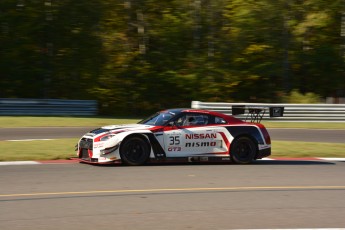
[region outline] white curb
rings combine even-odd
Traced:
[[[7,165],[33,165],[40,164],[39,162],[33,161],[7,161],[3,162],[0,162],[0,166]]]

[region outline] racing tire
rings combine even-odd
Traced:
[[[149,157],[150,153],[150,148],[147,142],[146,141],[139,137],[130,137],[123,142],[120,149],[120,153],[122,162],[127,165],[134,166],[142,165],[146,162]]]
[[[256,152],[256,146],[254,142],[248,137],[243,136],[236,139],[235,139],[231,145],[231,150],[230,154],[232,162],[236,163],[237,164],[247,164],[251,163],[254,159]]]

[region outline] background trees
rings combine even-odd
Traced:
[[[327,1],[321,0],[173,0],[166,1],[150,0],[99,0],[91,1],[59,0],[3,0],[0,4],[0,66],[1,86],[0,97],[95,99],[100,103],[100,111],[105,114],[139,114],[169,107],[189,107],[191,100],[265,102],[281,102],[289,92],[312,93],[323,98],[327,96],[343,96],[345,87],[344,64],[345,42],[345,7],[342,0]]]

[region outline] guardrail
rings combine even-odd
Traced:
[[[325,121],[323,122],[332,121],[338,121],[345,122],[345,104],[279,104],[257,103],[217,103],[196,101],[192,101],[191,107],[197,109],[205,109],[219,112],[231,115],[232,113],[232,106],[244,105],[248,106],[257,107],[266,107],[270,106],[279,107],[284,107],[284,117],[277,117],[269,118],[269,112],[266,112],[262,120],[281,121]],[[244,120],[247,117],[244,115],[238,115],[234,116]]]
[[[0,115],[79,115],[88,116],[97,115],[98,109],[97,101],[93,100],[74,100],[52,99],[14,99],[0,98]]]

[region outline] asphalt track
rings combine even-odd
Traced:
[[[112,166],[96,166],[76,163],[0,166],[0,230],[34,230],[65,229],[82,230],[95,229],[99,230],[108,229],[162,230],[167,229],[215,229],[219,230],[234,229],[345,228],[345,161],[281,160],[277,161],[263,160],[250,165],[218,164],[186,164],[150,165],[138,167]],[[16,128],[14,129],[0,129],[1,140],[20,139],[42,139],[73,138],[78,137],[91,128]],[[273,140],[323,141],[344,143],[344,130],[273,129],[269,131]]]
[[[251,165],[215,164],[190,164],[150,165],[138,167],[112,166],[95,166],[83,164],[52,164],[9,166],[0,167],[0,230],[33,229],[37,230],[62,229],[84,230],[93,229],[137,229],[141,230],[188,229],[208,230],[213,229],[258,229],[315,228],[345,228],[345,162],[291,161],[259,161]]]
[[[0,128],[0,140],[11,140],[34,139],[47,139],[70,138],[77,138],[81,136],[85,133],[95,128],[96,127],[46,127],[42,128]],[[298,141],[315,142],[341,143],[345,143],[345,130],[312,129],[268,129],[272,140]]]

